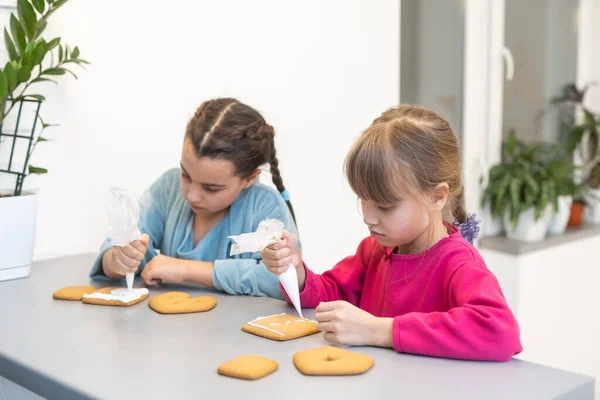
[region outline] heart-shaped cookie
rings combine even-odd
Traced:
[[[293,359],[294,364],[299,371],[305,375],[355,375],[364,373],[374,365],[374,359],[366,355],[345,349],[329,346],[315,348],[301,351],[294,354]]]
[[[182,292],[168,292],[154,297],[150,299],[149,304],[150,308],[159,313],[164,314],[173,314],[192,313],[209,311],[216,306],[216,299],[211,296],[203,296],[192,298],[189,294]]]

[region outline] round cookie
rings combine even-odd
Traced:
[[[116,306],[122,307],[127,306],[131,306],[141,302],[147,298],[148,298],[149,294],[148,290],[144,288],[140,289],[132,289],[142,292],[141,296],[137,297],[136,296],[132,296],[131,300],[125,301],[120,300],[110,292],[116,289],[122,289],[124,288],[109,287],[105,288],[99,289],[92,293],[87,295],[83,295],[82,302],[86,304]],[[102,298],[86,297],[87,296],[98,296]]]
[[[90,286],[69,286],[60,289],[54,292],[52,296],[55,299],[61,300],[78,301],[82,299],[83,295],[93,293],[97,289]]]
[[[182,292],[169,292],[151,298],[149,302],[149,307],[155,311],[162,314],[173,314],[192,313],[209,311],[216,306],[216,298],[209,296],[203,296],[192,298],[189,294]]]
[[[249,322],[242,327],[242,331],[269,339],[279,341],[285,341],[314,334],[319,332],[316,322],[301,318],[285,314],[279,314],[266,317],[261,317]]]
[[[275,371],[278,367],[278,363],[275,361],[264,357],[256,356],[241,356],[227,362],[218,367],[217,372],[221,375],[227,376],[240,379],[253,380],[261,378]]]
[[[315,348],[301,351],[294,354],[293,359],[294,364],[299,371],[305,375],[355,375],[364,373],[374,365],[374,359],[366,355],[345,349],[329,346]]]

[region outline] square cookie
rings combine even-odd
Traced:
[[[279,341],[285,341],[314,334],[320,332],[317,328],[316,322],[306,319],[285,314],[280,314],[265,317],[261,317],[249,322],[242,327],[242,331],[269,339]]]
[[[276,361],[263,357],[250,355],[238,357],[223,364],[218,368],[217,372],[221,375],[227,376],[240,379],[253,380],[261,378],[273,372],[278,368],[278,364]]]
[[[128,294],[116,294],[119,293],[126,293],[128,289],[124,288],[109,287],[105,288],[99,289],[92,293],[84,295],[82,299],[82,303],[96,305],[119,306],[124,307],[133,305],[139,303],[144,300],[149,296],[149,292],[147,288],[136,289],[132,289],[132,293]]]

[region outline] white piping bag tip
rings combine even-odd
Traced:
[[[300,317],[303,318],[301,308],[299,292],[298,281],[297,274],[295,268],[290,264],[285,272],[279,275],[279,281],[282,285],[288,295]]]
[[[135,274],[133,273],[126,273],[126,279],[128,291],[131,291],[133,286]]]

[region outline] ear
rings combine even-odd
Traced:
[[[262,170],[258,169],[252,173],[253,174],[243,180],[243,185],[242,183],[243,188],[247,188],[251,186],[262,172]]]
[[[429,207],[431,211],[442,211],[448,199],[449,193],[449,187],[447,183],[444,182],[439,184],[434,188],[430,191],[429,196],[430,201],[429,202]]]

